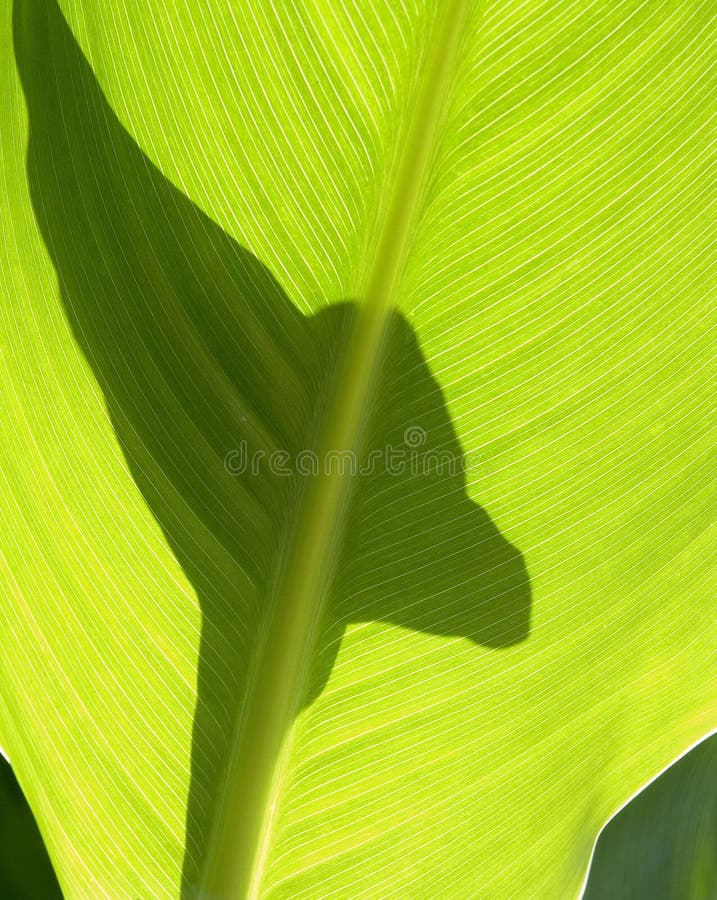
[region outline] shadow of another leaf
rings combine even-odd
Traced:
[[[111,421],[133,477],[196,592],[203,614],[194,724],[183,893],[191,894],[200,870],[235,723],[247,701],[247,680],[258,635],[268,614],[271,583],[307,475],[295,464],[298,456],[313,449],[331,393],[337,362],[351,333],[356,304],[341,302],[313,316],[302,316],[267,269],[175,188],[140,150],[109,107],[88,64],[55,2],[15,0],[14,29],[16,56],[29,112],[28,171],[33,207],[58,278],[67,318],[102,390]],[[442,395],[408,322],[395,311],[386,326],[384,361],[367,422],[365,446],[355,461],[359,469],[345,521],[339,563],[323,625],[324,638],[303,696],[307,704],[324,688],[346,623],[377,620],[499,648],[526,639],[530,628],[530,582],[522,557],[466,493],[464,457]],[[278,473],[265,463],[278,453],[289,473]]]

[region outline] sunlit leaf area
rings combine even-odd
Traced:
[[[717,623],[715,437],[717,278],[717,5],[711,0],[263,0],[5,0],[2,15],[0,222],[2,436],[0,440],[0,898],[260,900],[711,900],[717,896]]]

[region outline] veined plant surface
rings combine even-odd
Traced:
[[[29,798],[66,896],[451,897],[569,896],[579,894],[594,840],[606,819],[670,760],[715,727],[714,407],[716,10],[710,0],[680,2],[226,3],[13,0],[3,17],[3,508],[0,739]]]

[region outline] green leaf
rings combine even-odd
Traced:
[[[61,899],[60,891],[38,829],[20,788],[7,761],[0,754],[0,887],[3,896],[9,900],[50,900]]]
[[[691,750],[649,785],[610,821],[598,840],[584,896],[585,900],[678,900],[682,898],[705,900],[713,896],[717,878],[717,784],[715,780],[715,764],[717,760],[717,736],[712,736]]]
[[[599,828],[638,787],[715,725],[714,490],[711,485],[715,231],[712,199],[715,11],[709,0],[676,3],[340,4],[69,2],[15,0],[3,19],[3,388],[9,423],[2,440],[3,518],[12,525],[2,550],[0,739],[30,800],[66,896],[437,897],[570,896],[579,892]]]

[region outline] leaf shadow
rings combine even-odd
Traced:
[[[247,674],[263,619],[268,582],[302,484],[311,476],[311,458],[301,473],[296,461],[314,446],[341,349],[349,337],[356,306],[348,301],[304,317],[264,265],[220,228],[162,175],[136,144],[111,110],[56,2],[15,0],[13,15],[15,53],[29,114],[27,169],[34,213],[57,274],[67,319],[103,393],[108,412],[131,474],[197,595],[202,614],[182,894],[192,896],[199,877],[214,802],[221,785],[234,720],[246,697]],[[497,648],[510,646],[529,636],[531,585],[522,555],[465,492],[464,458],[440,389],[404,316],[394,311],[387,326],[384,362],[376,387],[363,455],[354,462],[358,471],[319,652],[304,698],[308,704],[320,693],[330,673],[345,625],[352,622],[382,621]]]

